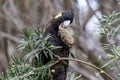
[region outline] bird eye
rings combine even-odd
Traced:
[[[59,13],[59,14],[55,16],[55,20],[56,19],[62,16],[62,13]]]

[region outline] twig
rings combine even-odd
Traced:
[[[2,9],[4,13],[5,19],[13,22],[20,31],[23,29],[24,23],[20,17],[20,15],[19,15],[17,6],[14,4],[14,0],[6,0],[2,8]],[[8,7],[8,5],[9,5],[9,6]]]
[[[118,32],[120,29],[120,25],[118,25],[114,30],[112,35],[111,38],[112,40],[115,35],[117,31]]]
[[[110,80],[116,80],[107,73],[100,68],[94,65],[84,61],[76,59],[63,57],[59,57],[59,58],[56,62],[52,64],[52,66],[58,63],[59,61],[64,60],[69,60],[74,61],[85,64],[86,65],[87,65],[96,69],[102,74],[105,74],[109,79]]]
[[[67,58],[61,57],[60,60],[69,60],[74,61],[85,64],[94,68],[98,70],[98,72],[99,70],[101,74],[105,74],[110,80],[116,80],[113,78],[108,74],[100,68],[94,65],[81,60],[71,58]]]
[[[11,40],[15,42],[19,42],[20,40],[17,38],[9,34],[2,32],[0,32],[0,36]]]
[[[70,58],[62,57],[59,56],[53,53],[52,54],[57,58],[59,59],[49,66],[53,66],[63,60],[69,60],[74,61],[85,64],[86,65],[90,66],[94,68],[100,72],[101,74],[105,74],[110,80],[116,80],[107,73],[100,68],[94,65],[84,61],[77,59]]]

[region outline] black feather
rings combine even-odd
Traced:
[[[70,51],[68,46],[62,42],[61,38],[58,36],[58,29],[60,24],[66,20],[70,20],[70,24],[71,23],[73,22],[74,14],[71,12],[62,12],[62,16],[58,17],[59,18],[54,18],[46,25],[46,29],[44,35],[44,37],[49,34],[52,36],[47,40],[53,45],[56,46],[60,46],[63,48],[60,48],[52,50],[52,52],[56,55],[60,56],[61,57],[69,57],[69,51]],[[53,73],[53,80],[66,80],[66,77],[68,65],[68,61],[66,59],[65,63],[66,63],[65,65],[62,61],[51,67],[51,69],[54,69],[55,71],[55,73]],[[51,59],[49,55],[48,56],[47,58],[46,56],[42,54],[42,60],[43,64],[47,64]]]

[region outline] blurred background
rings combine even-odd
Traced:
[[[97,36],[100,34],[101,29],[100,20],[103,16],[104,15],[108,15],[110,14],[114,11],[119,12],[120,10],[120,0],[0,0],[0,66],[0,70],[5,70],[7,63],[9,60],[9,56],[16,51],[16,46],[18,45],[19,41],[19,33],[21,33],[21,31],[26,25],[27,27],[34,26],[39,26],[43,27],[43,25],[47,24],[49,20],[53,18],[54,16],[60,12],[65,11],[71,11],[75,14],[75,18],[69,29],[71,34],[72,34],[75,39],[75,43],[72,48],[71,52],[75,53],[77,59],[84,60],[84,61],[89,62],[97,66],[97,60],[100,55],[105,56],[107,53],[107,51],[103,49],[103,48],[101,44],[103,43],[107,43],[107,41],[105,37],[101,37]],[[106,79],[104,75],[101,75],[97,77],[96,76],[97,71],[95,69],[85,65],[76,63],[74,62],[70,62],[69,70],[70,69],[76,71],[82,75],[83,76],[79,79],[82,80],[108,80],[110,79]],[[118,65],[119,68],[116,70],[110,70],[108,67],[104,68],[105,71],[117,80],[120,80],[120,76],[119,78],[116,74],[120,73],[120,65]],[[107,61],[106,60],[103,56],[102,62],[103,64]]]

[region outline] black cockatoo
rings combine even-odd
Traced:
[[[70,47],[64,43],[62,39],[59,35],[58,33],[59,31],[59,27],[65,28],[66,29],[70,23],[71,24],[73,22],[74,16],[73,12],[67,11],[68,12],[63,12],[59,14],[49,21],[49,22],[46,26],[45,33],[44,31],[44,36],[48,35],[49,33],[51,36],[48,40],[52,45],[57,46],[61,46],[61,48],[55,49],[51,51],[54,53],[54,54],[59,56],[60,57],[69,57]],[[58,63],[51,67],[52,74],[53,76],[53,80],[66,80],[67,70],[68,66],[68,62],[66,59],[65,63],[62,63],[62,61]],[[42,56],[42,62],[43,64],[47,64],[51,59],[48,57],[50,56],[46,57],[43,55]]]

